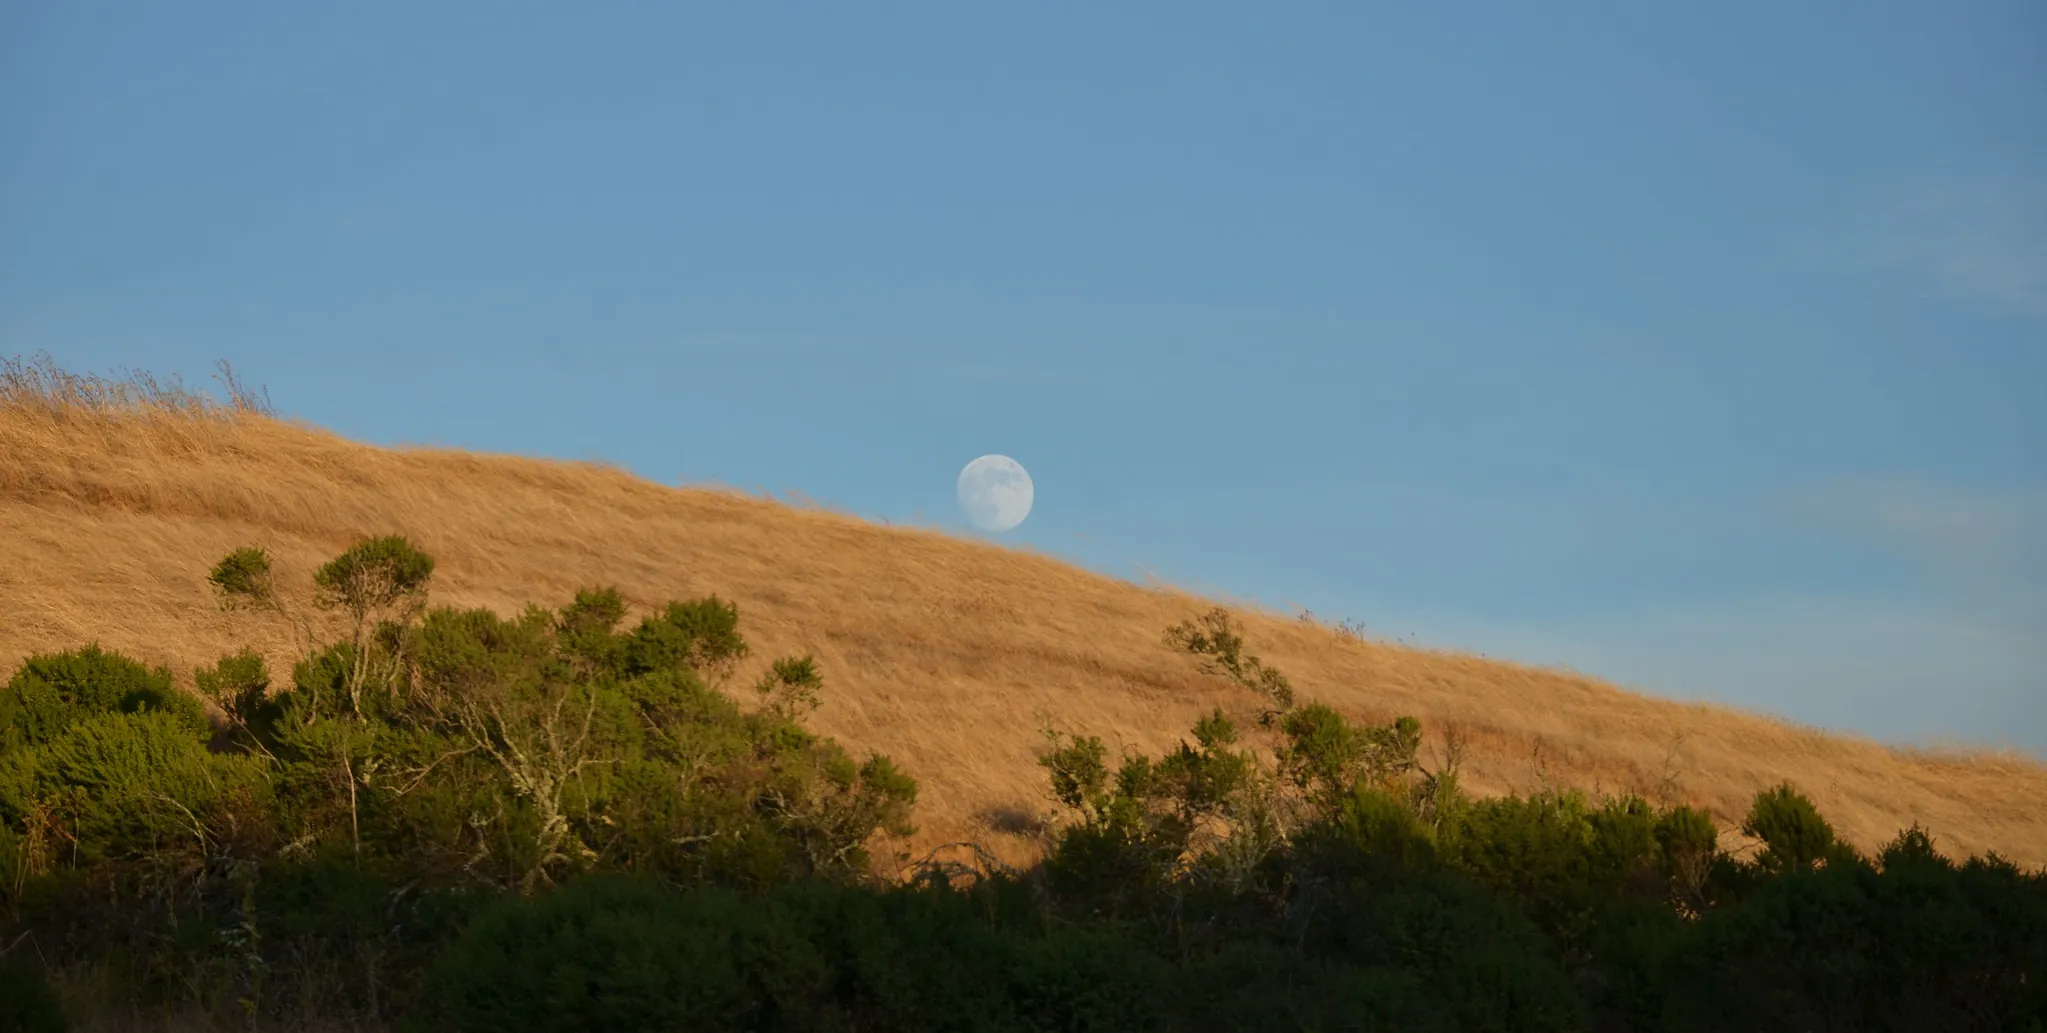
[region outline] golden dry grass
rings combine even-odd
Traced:
[[[284,630],[217,610],[204,575],[227,550],[252,543],[272,550],[288,583],[305,584],[313,568],[364,534],[401,532],[438,558],[435,602],[513,610],[530,602],[561,603],[583,586],[615,584],[637,608],[712,592],[736,601],[758,666],[777,655],[814,652],[828,679],[818,726],[852,746],[887,751],[921,779],[919,848],[973,836],[1018,859],[1030,843],[991,828],[1046,809],[1035,753],[1047,723],[1152,752],[1172,745],[1207,707],[1251,704],[1163,644],[1163,628],[1208,609],[1210,600],[1097,575],[1047,557],[722,491],[663,487],[601,466],[431,449],[378,449],[266,415],[242,393],[236,409],[210,409],[175,387],[133,396],[15,366],[0,381],[0,671],[31,653],[97,642],[179,672],[251,643],[282,667],[291,654]],[[1415,714],[1436,744],[1451,729],[1467,743],[1467,784],[1480,793],[1531,790],[1544,781],[1596,791],[1662,792],[1706,807],[1731,826],[1759,788],[1786,779],[1807,792],[1853,843],[1867,850],[1916,820],[1952,852],[1996,851],[2027,865],[2047,864],[2047,767],[2023,755],[1913,752],[1724,708],[1649,698],[1572,674],[1352,638],[1331,628],[1237,606],[1251,649],[1288,674],[1299,692],[1370,720]]]

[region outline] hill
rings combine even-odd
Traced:
[[[583,586],[615,584],[635,606],[712,593],[737,602],[757,667],[778,654],[814,653],[826,677],[825,704],[814,725],[853,746],[888,752],[921,781],[915,851],[960,838],[985,839],[1013,858],[1033,853],[1033,818],[1048,809],[1036,756],[1048,725],[1155,752],[1174,744],[1208,707],[1248,710],[1251,701],[1165,644],[1163,630],[1216,604],[1180,591],[1123,582],[1043,556],[719,490],[660,486],[608,467],[437,449],[371,447],[270,415],[240,392],[234,407],[213,406],[175,386],[134,389],[12,365],[0,391],[0,670],[32,653],[96,642],[179,673],[250,643],[286,666],[292,647],[284,631],[216,608],[205,575],[220,555],[245,544],[269,548],[292,584],[364,534],[403,533],[439,560],[434,602],[514,611],[530,602],[561,603]],[[1573,674],[1379,642],[1254,608],[1234,607],[1252,650],[1289,675],[1300,694],[1372,721],[1410,713],[1424,722],[1428,754],[1460,741],[1467,787],[1480,793],[1530,790],[1546,782],[1601,792],[1629,791],[1706,806],[1723,826],[1737,825],[1757,789],[1787,779],[1808,794],[1854,845],[1869,850],[1918,821],[1952,854],[1994,850],[2025,865],[2047,865],[2047,767],[2031,757],[1910,751],[1725,708],[1655,699]]]

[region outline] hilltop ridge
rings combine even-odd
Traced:
[[[439,560],[433,602],[513,611],[529,603],[558,604],[588,585],[615,584],[634,607],[711,592],[737,603],[755,655],[742,680],[777,654],[814,653],[827,682],[815,726],[853,747],[887,752],[921,782],[915,851],[961,838],[983,839],[1014,858],[1033,854],[1032,818],[1049,809],[1035,757],[1048,726],[1155,752],[1177,742],[1208,707],[1247,710],[1251,701],[1165,644],[1162,630],[1216,604],[1173,589],[1135,585],[1035,554],[723,491],[662,486],[601,465],[423,448],[378,448],[273,416],[243,393],[228,407],[191,403],[179,388],[135,398],[23,393],[18,364],[0,410],[0,671],[32,653],[96,642],[190,678],[192,669],[248,643],[286,666],[292,649],[285,631],[216,608],[205,573],[221,555],[244,544],[266,547],[294,581],[361,535],[403,533]],[[1811,796],[1851,843],[1868,850],[1918,821],[1952,854],[1994,851],[2025,865],[2047,864],[2047,766],[2019,754],[1910,751],[1722,707],[1655,699],[1573,674],[1375,641],[1274,613],[1233,605],[1252,650],[1289,675],[1300,694],[1371,721],[1412,713],[1426,729],[1425,755],[1453,736],[1465,746],[1465,785],[1481,795],[1555,785],[1689,801],[1736,825],[1756,790],[1786,779]]]

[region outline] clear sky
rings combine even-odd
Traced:
[[[1005,540],[1089,564],[1365,623],[1373,633],[1577,669],[1666,695],[1715,699],[1896,740],[2007,743],[2047,755],[2047,5],[2013,2],[1282,4],[217,3],[0,3],[0,350],[97,372],[122,365],[201,382],[224,357],[291,413],[360,438],[614,461],[650,478],[794,491],[872,518],[953,526],[956,471],[985,451],[1014,455],[1036,479],[1037,509]]]

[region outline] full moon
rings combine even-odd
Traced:
[[[992,453],[975,459],[961,470],[957,482],[957,496],[960,507],[970,522],[980,529],[999,532],[1011,530],[1023,522],[1031,510],[1034,498],[1034,484],[1023,466],[1007,456]]]

